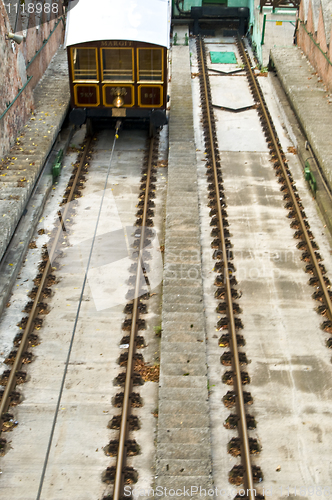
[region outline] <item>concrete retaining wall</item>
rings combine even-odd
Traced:
[[[297,39],[297,44],[303,51],[312,65],[316,70],[329,91],[332,91],[332,45],[330,41],[332,37],[332,3],[325,0],[321,0],[313,5],[312,0],[306,1],[302,0],[299,11],[299,23]]]

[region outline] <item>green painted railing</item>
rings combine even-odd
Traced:
[[[330,65],[332,66],[332,63],[330,59],[328,58],[327,53],[322,50],[319,43],[315,41],[314,37],[313,36],[306,28],[305,24],[301,19],[300,21],[300,26],[302,26],[305,31],[310,38],[314,44],[320,51],[329,64]]]
[[[7,106],[7,107],[3,113],[1,114],[0,119],[1,120],[13,105],[22,93],[26,87],[33,77],[31,76],[30,76],[25,83],[21,89],[20,88],[18,93],[13,100]]]
[[[59,18],[55,26],[51,32],[46,40],[44,40],[42,45],[32,58],[27,64],[26,67],[27,70],[29,67],[33,62],[45,46],[61,21],[61,19],[64,23],[63,18],[62,16],[61,18]]]

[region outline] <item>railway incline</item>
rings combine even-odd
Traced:
[[[161,360],[159,398],[159,410],[156,485],[164,488],[181,489],[197,485],[207,489],[212,487],[210,429],[208,406],[208,388],[202,279],[196,158],[194,137],[189,50],[188,46],[173,46],[172,63],[172,111],[169,124],[168,192],[166,203],[165,250],[162,313]]]

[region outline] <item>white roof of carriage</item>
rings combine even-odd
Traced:
[[[170,33],[170,0],[74,0],[69,2],[69,8],[66,25],[65,47],[85,42],[105,40],[130,40],[144,42],[169,47]]]

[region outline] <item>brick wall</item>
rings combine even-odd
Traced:
[[[48,42],[27,68],[27,64],[34,57],[58,22],[56,18],[50,19],[44,18],[44,23],[36,27],[36,20],[18,16],[18,20],[13,16],[9,19],[3,0],[0,1],[0,117],[7,108],[7,105],[13,101],[26,82],[28,77],[33,76],[29,82],[15,102],[0,121],[0,161],[14,143],[19,132],[25,124],[34,108],[33,89],[41,78],[61,43],[63,43],[64,29],[62,21],[60,21]],[[25,28],[26,38],[20,45],[5,39],[5,35],[13,31],[16,24],[21,35]],[[62,1],[59,6],[62,10]]]
[[[309,5],[307,13],[305,12],[303,0],[302,0],[299,11],[299,19],[301,22],[298,33],[297,42],[298,46],[303,50],[309,61],[316,70],[329,91],[332,92],[332,65],[328,62],[327,57],[331,63],[332,61],[332,42],[328,45],[327,41],[329,33],[328,31],[331,30],[329,39],[332,41],[332,26],[328,26],[324,23],[323,8],[320,1],[319,12],[313,12],[312,0],[309,0]],[[314,19],[319,19],[315,26]],[[308,31],[313,39],[307,34]],[[303,22],[305,26],[305,30],[302,24]],[[315,45],[319,43],[319,47]],[[325,58],[323,52],[325,53],[326,57]]]

